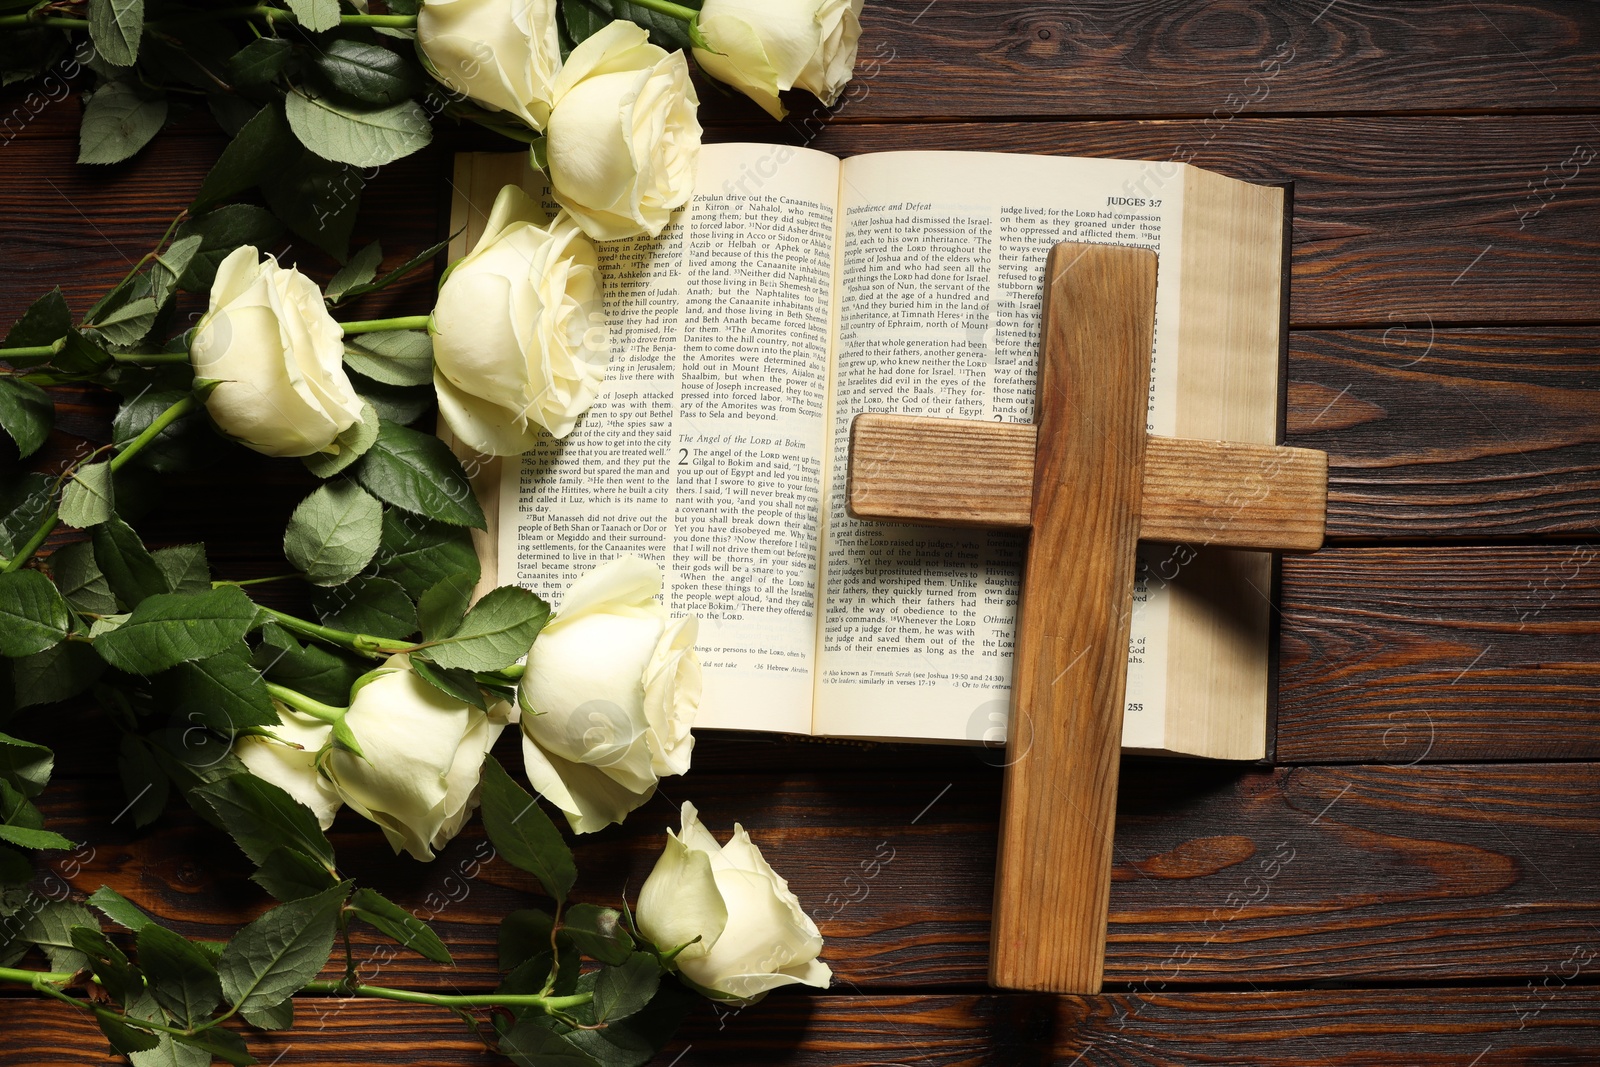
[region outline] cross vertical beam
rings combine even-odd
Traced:
[[[994,907],[990,982],[1004,988],[1084,992],[1098,991],[1102,981],[1128,646],[1146,439],[1146,410],[1154,323],[1156,256],[1148,250],[1065,244],[1053,248],[1047,266],[1036,417],[1037,429],[1030,537],[1017,620],[1009,740]]]

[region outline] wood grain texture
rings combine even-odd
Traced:
[[[1031,525],[1036,426],[867,412],[856,415],[851,424],[845,505],[853,518],[918,525],[1026,530]]]
[[[1547,992],[1516,986],[1406,990],[1372,989],[1056,997],[1020,994],[929,996],[779,993],[744,1011],[700,1005],[654,1063],[662,1067],[760,1063],[823,1067],[845,1064],[915,1064],[933,1067],[1041,1067],[1052,1062],[1145,1067],[1152,1065],[1252,1064],[1261,1067],[1364,1067],[1382,1061],[1417,1067],[1461,1067],[1490,1049],[1483,1063],[1537,1064],[1541,1067],[1589,1067],[1600,1050],[1600,996],[1592,985],[1555,985]],[[283,1034],[244,1031],[260,1061],[316,1067],[381,1064],[387,1067],[489,1067],[507,1062],[486,1052],[458,1020],[441,1010],[376,1002],[302,997],[296,1003],[299,1026]],[[93,1024],[65,1005],[8,998],[0,1003],[9,1038],[0,1051],[0,1067],[78,1067],[95,1062],[105,1041]]]
[[[1328,520],[1330,539],[1387,537],[1470,538],[1551,535],[1592,539],[1600,535],[1600,333],[1593,329],[1434,329],[1426,316],[1399,316],[1383,331],[1303,331],[1291,335],[1287,419],[1289,443],[1327,450],[1330,464]]]
[[[1600,763],[1263,767],[1125,757],[1118,802],[1105,981],[1143,995],[1218,985],[1362,982],[1540,981],[1600,924]],[[942,751],[917,747],[783,746],[705,738],[691,779],[674,780],[621,828],[577,841],[578,899],[614,904],[623,885],[632,900],[676,820],[675,802],[694,800],[719,837],[740,820],[819,925],[840,990],[972,991],[985,980],[1001,777],[999,753]],[[47,856],[46,867],[84,895],[106,883],[191,936],[222,937],[268,905],[243,858],[218,832],[176,808],[148,836],[115,819],[126,803],[115,781],[67,779],[43,795],[48,827],[86,844],[80,854]],[[499,861],[485,862],[477,823],[429,865],[395,857],[366,823],[346,812],[332,831],[343,871],[432,921],[457,958],[450,970],[381,944],[358,926],[356,959],[386,984],[471,991],[493,987],[496,925],[507,911],[540,904],[533,881]],[[506,744],[501,758],[514,768],[515,744]]]
[[[1600,48],[1600,21],[1592,9],[1565,3],[1335,4],[1302,0],[1266,8],[1238,0],[1220,3],[1096,0],[1064,6],[1021,0],[984,0],[955,7],[918,0],[867,4],[857,78],[840,113],[850,119],[903,119],[933,116],[1227,115],[1233,112],[1520,110],[1596,106],[1600,99],[1591,59]]]
[[[855,518],[915,525],[1025,529],[1030,525],[1036,432],[1035,426],[863,412],[852,421],[846,495],[848,512]],[[1315,450],[1180,440],[1150,435],[1146,439],[1139,521],[1139,540],[1311,552],[1322,545],[1327,492],[1327,454]]]
[[[989,977],[1000,988],[1083,993],[1097,993],[1101,984],[1139,512],[1155,306],[1157,256],[1149,250],[1063,242],[1052,247],[1046,263],[1035,425],[1031,527],[1017,612]]]
[[[1545,759],[1594,758],[1600,750],[1600,545],[1590,541],[1540,548],[1343,549],[1283,562],[1277,756],[1280,761],[1361,760]]]

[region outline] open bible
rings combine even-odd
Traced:
[[[1142,245],[1159,253],[1159,274],[1148,427],[1155,434],[1269,444],[1278,440],[1283,192],[1174,163],[976,153],[892,152],[847,158],[781,145],[725,144],[704,147],[695,197],[661,236],[599,245],[614,356],[599,400],[571,436],[485,470],[492,534],[481,542],[486,575],[554,595],[593,565],[628,551],[661,563],[671,612],[698,615],[706,694],[696,726],[866,738],[999,742],[1004,734],[1022,539],[1013,534],[878,525],[850,519],[843,503],[850,420],[861,411],[1031,422],[1045,256],[1059,239]],[[1144,545],[1135,595],[1123,743],[1128,750],[1246,759],[1264,756],[1268,698],[1271,556],[1195,545]],[[500,186],[516,182],[554,211],[542,178],[520,155],[468,154],[457,157],[452,230],[461,230],[452,257],[472,246]]]

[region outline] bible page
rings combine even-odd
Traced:
[[[832,435],[818,628],[818,679],[813,731],[819,734],[1002,742],[1009,703],[1011,651],[1025,542],[1022,534],[885,525],[851,519],[844,507],[849,424],[862,411],[1030,423],[1033,419],[1045,258],[1059,240],[1140,245],[1158,252],[1158,290],[1148,428],[1153,433],[1172,434],[1182,182],[1169,182],[1153,193],[1137,186],[1144,163],[1126,161],[1000,154],[899,152],[853,157],[842,165],[839,334],[832,381]],[[1136,585],[1123,743],[1161,726],[1165,613],[1160,589]]]
[[[593,565],[632,552],[662,565],[665,603],[674,615],[697,614],[705,693],[695,726],[808,733],[811,715],[820,498],[827,430],[825,414],[839,160],[827,154],[784,146],[729,144],[703,147],[695,198],[659,237],[598,244],[613,356],[598,401],[566,440],[543,439],[532,453],[505,462],[501,490],[500,579],[542,590],[560,590]]]

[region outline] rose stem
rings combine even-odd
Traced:
[[[184,397],[157,416],[146,429],[134,438],[115,456],[109,462],[109,468],[113,474],[138,452],[174,422],[195,408],[198,402],[192,395]],[[52,510],[50,514],[24,545],[17,555],[0,567],[0,573],[14,572],[20,568],[44,542],[59,521],[59,508]]]
[[[426,329],[430,319],[430,315],[421,315],[357,321],[339,324],[346,335],[406,329]]]

